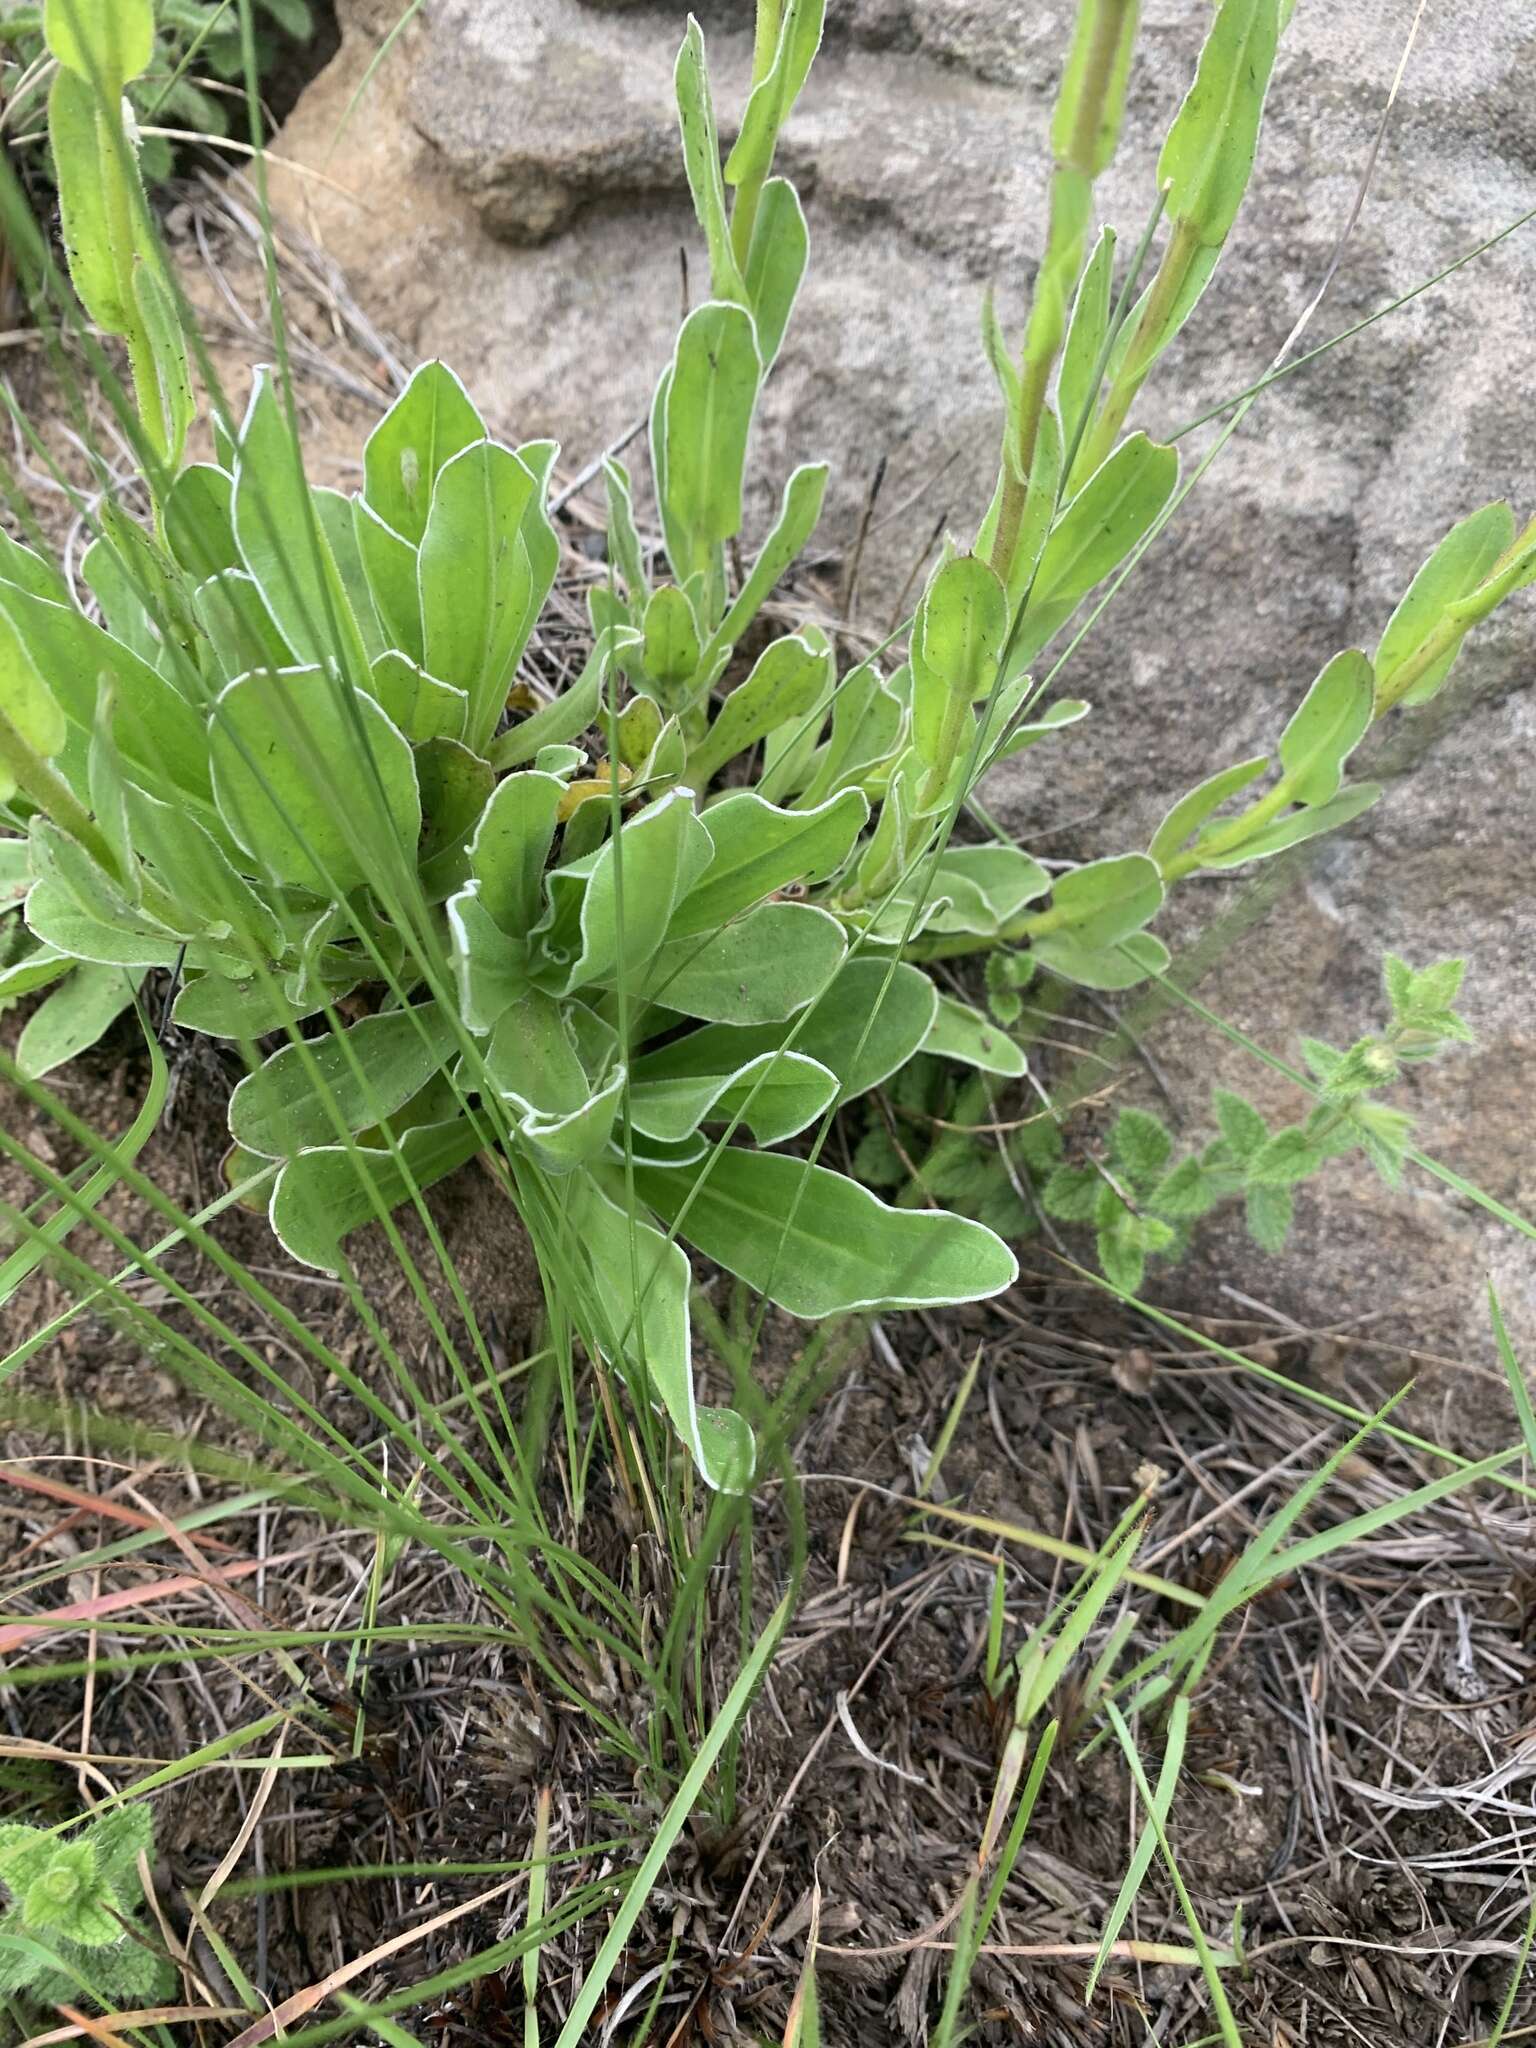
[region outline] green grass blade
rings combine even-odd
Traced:
[[[168,1063],[140,1008],[136,1007],[151,1065],[150,1083],[143,1103],[128,1130],[106,1149],[106,1154],[70,1204],[62,1205],[39,1232],[0,1263],[0,1308],[10,1301],[24,1281],[43,1263],[52,1248],[62,1242],[117,1183],[121,1176],[117,1161],[126,1165],[136,1160],[157,1127],[167,1099],[169,1084]]]
[[[1484,2048],[1499,2048],[1506,2037],[1518,1993],[1523,1980],[1533,1941],[1536,1937],[1536,1901],[1533,1901],[1516,1958],[1512,1966],[1509,1981],[1492,2031],[1488,2037]]]
[[[1489,1308],[1496,1343],[1510,1389],[1528,1457],[1536,1466],[1536,1418],[1524,1374],[1513,1350],[1496,1290],[1490,1281],[1488,1290]]]
[[[1131,1859],[1105,1923],[1099,1947],[1084,1990],[1084,2004],[1089,2003],[1113,1948],[1139,1893],[1157,1849],[1159,1833],[1166,1822],[1178,1784],[1187,1736],[1189,1709],[1187,1697],[1180,1695],[1175,1701],[1168,1720],[1163,1757],[1155,1790],[1148,1792],[1144,1776],[1137,1780],[1148,1812]],[[1107,1708],[1119,1729],[1125,1725],[1111,1705]],[[1128,1730],[1121,1741],[1129,1741]]]
[[[1234,1967],[1238,1958],[1227,1951],[1218,1959],[1201,1927],[1172,1850],[1164,1819],[1149,1788],[1137,1749],[1124,1720],[1110,1702],[1107,1706],[1140,1794],[1156,1832],[1156,1838],[1185,1919],[1215,2013],[1224,2048],[1245,2048],[1220,1975],[1221,1966]]]
[[[652,1845],[627,1888],[622,1903],[556,2043],[556,2048],[580,2048],[587,2027],[623,1954],[630,1935],[675,1842],[699,1798],[720,1751],[748,1705],[757,1684],[766,1669],[792,1610],[788,1597],[775,1610],[696,1753],[694,1761],[658,1825]]]

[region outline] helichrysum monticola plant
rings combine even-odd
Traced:
[[[1374,721],[1441,688],[1469,629],[1536,571],[1536,534],[1495,505],[1461,522],[1418,574],[1374,653],[1343,651],[1313,681],[1270,755],[1218,767],[1172,807],[1149,848],[1052,871],[1012,844],[951,845],[962,803],[994,762],[1060,736],[1088,707],[1042,699],[1028,664],[1171,513],[1178,454],[1123,426],[1136,397],[1213,273],[1243,197],[1284,10],[1277,0],[1223,0],[1159,163],[1164,242],[1143,290],[1128,280],[1109,229],[1091,243],[1094,182],[1115,150],[1137,23],[1131,0],[1083,0],[1054,118],[1047,248],[1017,350],[989,305],[983,329],[1005,412],[998,489],[971,545],[948,542],[906,630],[906,659],[840,669],[833,641],[814,626],[763,640],[763,606],[817,526],[826,468],[795,468],[767,533],[742,555],[750,430],[807,265],[807,223],[775,147],[821,40],[822,0],[762,0],[751,93],[729,153],[720,150],[701,31],[691,22],[675,70],[684,160],[707,250],[710,296],[687,315],[654,394],[648,447],[661,551],[644,546],[632,476],[608,462],[608,576],[592,591],[590,658],[563,692],[508,704],[561,557],[546,502],[554,445],[498,443],[450,370],[426,364],[372,433],[355,495],[309,486],[284,378],[263,374],[240,423],[216,408],[214,461],[185,461],[193,408],[183,328],[118,105],[153,50],[150,0],[47,0],[67,252],[83,309],[128,351],[151,527],[106,504],[83,568],[89,605],[36,553],[0,541],[0,799],[19,836],[0,845],[0,888],[25,903],[0,995],[57,984],[22,1035],[22,1065],[38,1074],[92,1041],[155,969],[175,975],[177,1023],[249,1047],[252,1070],[232,1098],[233,1171],[298,1258],[339,1270],[345,1237],[480,1152],[505,1179],[544,1256],[574,1278],[589,1341],[664,1407],[708,1480],[744,1486],[754,1451],[741,1417],[693,1401],[687,1244],[796,1315],[983,1296],[1010,1283],[1015,1261],[991,1230],[935,1207],[893,1207],[815,1159],[833,1111],[925,1055],[1016,1078],[1026,1058],[1003,1021],[940,989],[925,967],[952,956],[996,955],[999,986],[1038,971],[1094,988],[1123,989],[1168,964],[1149,926],[1178,879],[1267,857],[1357,816],[1380,792],[1345,779],[1348,759]]]

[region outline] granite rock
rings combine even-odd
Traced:
[[[1166,803],[1215,766],[1269,745],[1312,675],[1339,646],[1371,643],[1417,563],[1451,521],[1496,495],[1527,516],[1536,497],[1531,394],[1536,387],[1536,225],[1267,392],[1060,678],[1096,716],[995,777],[993,808],[1037,853],[1076,857],[1142,845]],[[697,298],[702,259],[676,151],[669,79],[682,15],[651,0],[433,0],[386,61],[338,142],[335,128],[384,33],[376,0],[342,0],[344,46],[293,115],[281,147],[358,196],[308,180],[287,185],[372,312],[415,353],[449,358],[507,432],[559,436],[574,468],[642,414],[680,313],[680,249]],[[977,340],[983,288],[1018,322],[1041,245],[1046,123],[1070,7],[1050,0],[832,0],[828,41],[784,145],[808,200],[813,263],[767,404],[757,453],[761,515],[793,461],[823,455],[835,466],[822,538],[846,546],[878,460],[888,475],[864,560],[860,604],[882,626],[943,516],[963,534],[984,504],[994,470],[999,404]],[[1427,1147],[1507,1205],[1536,1215],[1536,1161],[1527,1106],[1536,1092],[1536,706],[1530,598],[1483,632],[1441,701],[1373,738],[1367,752],[1389,791],[1375,811],[1322,849],[1201,985],[1202,999],[1269,1048],[1291,1057],[1302,1031],[1346,1042],[1376,1020],[1382,947],[1418,960],[1464,951],[1477,1049],[1418,1075],[1408,1090]],[[1415,8],[1414,0],[1364,8],[1300,7],[1278,64],[1258,170],[1228,260],[1137,417],[1170,435],[1260,376],[1321,281],[1351,210]],[[1359,322],[1536,205],[1536,22],[1524,0],[1468,0],[1425,15],[1366,199],[1307,346]],[[1277,1260],[1244,1250],[1225,1222],[1206,1229],[1197,1266],[1169,1282],[1169,1299],[1207,1302],[1223,1279],[1309,1324],[1371,1316],[1376,1331],[1489,1363],[1483,1284],[1491,1272],[1536,1358],[1536,1264],[1530,1243],[1423,1178],[1398,1195],[1344,1166],[1302,1199],[1293,1249]],[[1152,200],[1155,145],[1188,80],[1205,10],[1196,0],[1148,0],[1120,160],[1102,184],[1103,213],[1134,243]],[[1158,1026],[1152,1043],[1191,1130],[1202,1129],[1211,1081],[1250,1087],[1283,1114],[1295,1101],[1218,1035],[1188,1022]],[[751,50],[749,0],[700,0],[723,121],[740,102]],[[1263,896],[1240,877],[1187,884],[1166,921],[1170,937],[1257,914]],[[1206,425],[1180,443],[1192,465],[1213,443]]]

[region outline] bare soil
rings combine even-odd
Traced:
[[[884,1321],[841,1374],[794,1447],[809,1542],[800,1600],[735,1760],[735,1799],[694,1820],[638,1926],[607,2017],[637,2026],[669,1955],[654,2042],[777,2039],[816,1914],[823,2009],[831,2041],[920,2042],[937,2006],[957,1902],[987,1819],[1008,1712],[982,1682],[994,1565],[1004,1560],[1010,1649],[1066,1586],[1067,1566],[987,1528],[914,1515],[909,1504],[971,1355],[984,1360],[933,1493],[950,1510],[1095,1549],[1158,1465],[1141,1563],[1193,1591],[1210,1591],[1240,1546],[1338,1439],[1317,1409],[1109,1307],[1041,1261],[1008,1298],[980,1309]],[[1276,1587],[1233,1630],[1199,1695],[1171,1839],[1207,1932],[1223,1941],[1240,1909],[1250,1969],[1227,1980],[1247,2040],[1281,2043],[1456,2043],[1482,2037],[1501,1999],[1526,1911],[1531,1799],[1530,1517],[1515,1502],[1479,1488]],[[360,1863],[491,1862],[527,1854],[540,1787],[548,1788],[561,1887],[633,1866],[679,1759],[663,1739],[663,1778],[638,1780],[513,1646],[448,1647],[423,1639],[370,1661],[362,1752],[328,1773],[280,1781],[243,1867],[274,1875]],[[1086,2009],[1084,1975],[1137,1826],[1124,1763],[1073,1732],[1085,1673],[1073,1671],[1052,1703],[1065,1729],[978,1979],[983,2041],[1193,2043],[1212,2023],[1196,1971],[1118,1960]],[[84,1314],[10,1385],[9,1469],[178,1516],[211,1491],[190,1465],[123,1454],[110,1429],[124,1421],[237,1454],[261,1448],[120,1329]],[[266,1660],[159,1667],[148,1681],[63,1679],[0,1693],[13,1741],[114,1760],[176,1757],[252,1713],[252,1686],[291,1698],[291,1682]],[[488,1883],[361,1879],[220,1902],[216,1924],[275,2002]],[[273,1559],[256,1596],[263,1616],[296,1627],[351,1615],[368,1559],[294,1514],[218,1527]],[[496,1291],[516,1235],[495,1192],[470,1168],[448,1185],[439,1214],[479,1288],[498,1357],[514,1363],[531,1336],[527,1285]],[[123,1531],[9,1482],[0,1499],[12,1619],[68,1597],[36,1571]],[[165,1899],[196,1892],[238,1829],[246,1786],[211,1772],[158,1799]],[[669,1573],[642,1514],[597,1472],[580,1529],[568,1523],[552,1473],[548,1513],[571,1546],[669,1611]],[[222,1143],[216,1074],[198,1069],[141,1161],[156,1185],[190,1209],[216,1189]],[[341,1291],[286,1267],[258,1219],[232,1211],[217,1231],[325,1341],[367,1375],[373,1343]],[[1209,1329],[1305,1387],[1373,1407],[1391,1370],[1359,1365],[1338,1340],[1222,1324]],[[521,1979],[513,1968],[429,2005],[422,2038],[456,2045],[522,2039]],[[129,1123],[147,1073],[125,1030],[66,1077],[69,1106],[104,1129]],[[511,1931],[518,1890],[357,1981],[359,1995],[382,1996]],[[1351,1460],[1311,1526],[1344,1518],[1436,1475],[1433,1461],[1377,1442]],[[389,1283],[390,1253],[364,1245],[369,1298],[431,1398],[454,1391],[438,1347]],[[202,1260],[181,1251],[167,1266],[252,1347],[283,1357],[281,1334]],[[466,1619],[466,1594],[450,1575],[404,1564],[378,1618],[417,1625]],[[740,1631],[736,1552],[711,1576],[704,1718],[729,1685]],[[790,1574],[791,1513],[770,1483],[754,1523],[755,1610],[764,1619]],[[541,1982],[553,2023],[606,1925],[600,1912],[545,1951]],[[300,1656],[342,1750],[358,1705],[339,1651]],[[1125,1933],[1144,1943],[1186,1940],[1165,1879],[1155,1869]],[[21,1338],[71,1298],[64,1280],[38,1275],[7,1335]],[[1165,1639],[1180,1615],[1156,1594],[1137,1594],[1133,1655]],[[366,1419],[292,1355],[296,1390],[350,1430]],[[60,1134],[11,1102],[7,1128],[66,1170]],[[610,1681],[600,1702],[646,1741],[650,1700]],[[762,1369],[771,1383],[792,1358],[798,1333],[771,1325]],[[75,1772],[60,1762],[42,1780],[48,1810],[68,1810]],[[133,1564],[153,1576],[179,1568],[169,1542]],[[134,1648],[107,1624],[91,1639],[97,1656]],[[45,1654],[79,1658],[87,1639],[61,1632]],[[124,1229],[144,1228],[131,1197],[107,1204]],[[1162,1737],[1151,1723],[1137,1732],[1153,1771]],[[59,1404],[54,1427],[40,1434],[35,1400]]]

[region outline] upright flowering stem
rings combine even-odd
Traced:
[[[1126,82],[1137,24],[1139,0],[1081,0],[1077,25],[1052,124],[1053,163],[1046,248],[1039,271],[1020,366],[1017,401],[1009,426],[997,523],[989,563],[1005,585],[1019,537],[1029,480],[1050,380],[1066,334],[1069,308],[1083,265],[1091,216],[1093,183],[1112,158],[1122,116]]]

